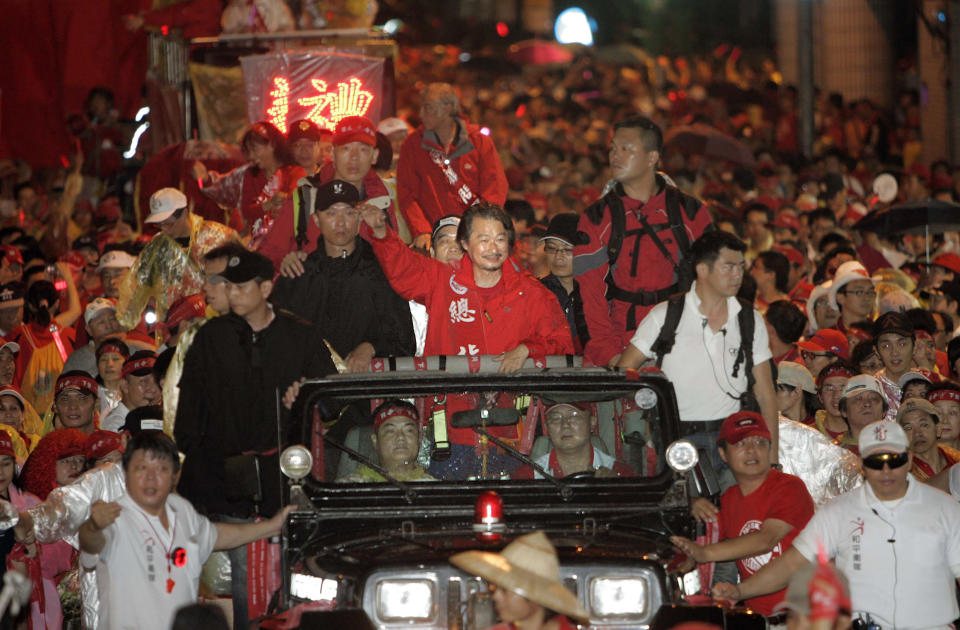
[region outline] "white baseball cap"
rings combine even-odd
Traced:
[[[88,303],[84,312],[84,320],[86,324],[89,324],[91,320],[97,316],[102,312],[106,310],[116,311],[116,306],[112,299],[99,297]]]
[[[881,420],[870,424],[863,428],[859,437],[858,446],[861,457],[865,458],[877,453],[905,453],[909,447],[909,441],[904,431],[897,423],[885,420]]]
[[[5,349],[9,349],[12,353],[16,354],[20,351],[20,347],[18,343],[11,341],[6,341],[0,338],[0,350]]]
[[[188,201],[185,195],[180,191],[174,188],[167,187],[159,190],[152,194],[149,201],[150,210],[150,214],[144,221],[148,223],[156,223],[164,221],[177,211],[187,207]]]
[[[813,394],[817,394],[817,388],[813,378],[809,370],[803,365],[795,362],[783,361],[777,367],[777,384],[784,384],[800,388],[804,391]]]
[[[392,117],[381,120],[376,130],[387,136],[394,132],[401,131],[409,132],[409,125],[402,119],[395,117]]]
[[[864,391],[871,391],[883,397],[883,392],[879,382],[876,378],[870,375],[861,374],[851,377],[847,382],[842,393],[841,400],[858,394]]]
[[[97,272],[110,268],[128,269],[133,266],[136,258],[128,253],[121,250],[111,250],[100,257],[99,264],[97,268]]]

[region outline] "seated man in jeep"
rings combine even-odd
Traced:
[[[391,477],[401,481],[431,481],[436,480],[416,463],[421,441],[421,425],[418,412],[412,404],[401,400],[388,400],[377,407],[373,413],[374,432],[371,439],[378,456],[379,464]],[[387,480],[380,472],[365,464],[360,464],[356,471],[337,479],[337,482],[358,483],[383,482]]]
[[[599,477],[635,476],[635,472],[628,466],[618,461],[595,446],[591,439],[591,422],[592,416],[589,403],[560,403],[551,406],[545,410],[545,419],[546,431],[552,445],[551,451],[533,460],[553,477],[564,477],[577,473],[591,473]],[[518,479],[543,479],[542,475],[529,466],[522,466],[515,471],[511,478]]]

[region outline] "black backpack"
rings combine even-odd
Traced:
[[[671,295],[688,291],[693,281],[693,271],[683,260],[685,253],[689,250],[690,242],[683,216],[691,220],[700,207],[702,202],[663,182],[658,175],[658,180],[664,187],[665,200],[668,222],[655,228],[648,223],[642,212],[637,215],[642,227],[638,230],[626,231],[626,216],[621,197],[625,192],[618,182],[613,189],[587,209],[584,213],[598,225],[605,207],[610,208],[611,230],[607,250],[609,269],[605,279],[607,286],[606,299],[623,301],[638,306],[651,306],[665,300]],[[677,280],[673,285],[654,291],[629,291],[615,284],[614,273],[625,237],[637,234],[634,244],[630,274],[632,278],[637,275],[639,259],[639,245],[642,234],[648,235],[664,257],[673,265]],[[675,260],[657,233],[667,229],[672,232],[678,246],[678,256]],[[627,327],[632,330],[637,326],[635,309],[631,308],[627,317]]]
[[[741,343],[733,366],[732,377],[736,379],[742,364],[747,380],[746,391],[739,397],[742,409],[759,412],[759,405],[753,393],[755,381],[753,373],[753,340],[755,329],[755,322],[753,305],[738,297],[741,305],[737,318],[741,339]],[[671,352],[675,343],[677,328],[682,314],[685,301],[685,294],[678,294],[669,298],[664,323],[657,338],[650,348],[657,355],[656,364],[657,368],[661,368],[664,357]]]

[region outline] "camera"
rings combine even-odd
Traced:
[[[858,618],[853,620],[852,625],[853,630],[882,630],[880,625],[875,623],[868,614],[865,621],[863,618]]]

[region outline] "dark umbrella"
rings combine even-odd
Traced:
[[[751,104],[762,104],[764,100],[763,93],[755,89],[745,89],[733,83],[726,82],[710,84],[707,89],[709,95],[722,101],[729,106]]]
[[[684,154],[702,155],[702,157],[729,161],[751,167],[754,163],[754,157],[752,151],[744,144],[738,140],[708,125],[700,123],[690,125],[671,127],[664,136],[664,144],[667,149],[677,151]]]
[[[867,215],[854,225],[854,229],[882,234],[924,234],[927,240],[927,260],[929,264],[929,235],[955,231],[960,231],[960,204],[951,203],[930,199],[910,202],[878,210]]]
[[[484,73],[501,75],[508,74],[518,74],[521,70],[521,66],[518,64],[501,57],[485,56],[472,56],[470,59],[460,64],[463,69],[471,70]]]

